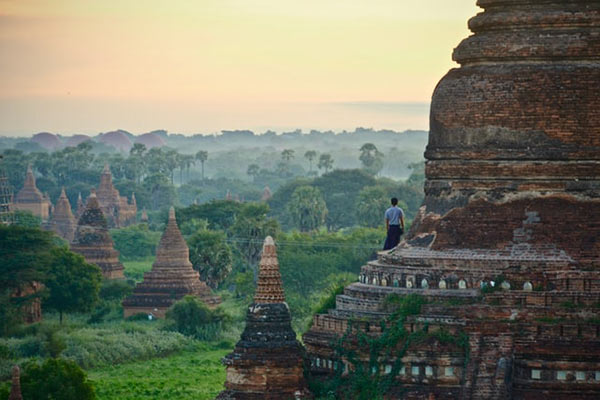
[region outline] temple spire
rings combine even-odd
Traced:
[[[272,236],[267,236],[264,241],[261,259],[259,266],[259,273],[257,287],[254,299],[255,303],[265,304],[270,303],[285,303],[285,298],[281,278],[275,244]]]
[[[20,369],[18,365],[14,365],[12,369],[12,379],[11,390],[9,398],[9,400],[23,400],[22,393],[21,395],[20,374]]]
[[[169,215],[167,225],[158,245],[156,253],[156,260],[154,264],[155,267],[186,266],[191,266],[189,259],[189,249],[178,227],[176,219],[174,206],[169,209]]]
[[[28,164],[27,168],[26,177],[24,184],[24,187],[35,188],[37,191],[35,177],[33,173],[31,164]]]

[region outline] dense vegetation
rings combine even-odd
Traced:
[[[423,133],[360,130],[336,135],[321,132],[254,135],[250,132],[226,132],[218,136],[188,138],[160,133],[169,147],[147,149],[136,143],[127,154],[98,143],[86,142],[50,153],[28,142],[10,139],[0,139],[0,148],[4,147],[2,166],[15,190],[21,187],[27,164],[31,162],[37,178],[37,186],[55,201],[63,185],[74,208],[80,192],[85,199],[92,187],[97,186],[104,163],[110,162],[114,185],[127,197],[135,192],[139,211],[148,210],[149,222],[110,231],[125,268],[126,281],[101,281],[98,269],[66,249],[65,242],[39,229],[41,221],[29,214],[19,212],[12,227],[0,227],[0,259],[11,261],[0,264],[0,381],[8,378],[12,364],[46,365],[47,360],[69,360],[86,371],[99,399],[212,398],[222,387],[225,372],[218,360],[231,349],[243,329],[246,305],[252,301],[263,239],[268,235],[275,237],[286,297],[292,313],[294,330],[300,335],[308,328],[313,314],[335,306],[335,297],[347,283],[355,281],[361,266],[381,248],[385,237],[382,216],[391,196],[399,197],[410,223],[422,201],[423,166],[422,161]],[[223,301],[219,308],[211,311],[195,299],[185,298],[172,307],[164,320],[149,321],[146,315],[137,315],[123,321],[121,302],[151,267],[170,205],[175,205],[178,223],[190,249],[190,262]],[[19,312],[24,305],[41,298],[45,320],[31,325],[20,325]],[[44,284],[44,290],[17,298],[12,295],[33,280]],[[269,186],[271,197],[262,198],[264,186]],[[0,397],[8,387],[0,385]]]

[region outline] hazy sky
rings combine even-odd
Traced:
[[[467,20],[477,13],[474,0],[56,0],[0,0],[0,134],[23,135],[43,131],[59,133],[93,133],[121,128],[136,133],[157,129],[183,133],[205,133],[228,129],[352,129],[357,126],[400,129],[426,129],[428,124],[428,103],[436,83],[454,64],[451,60],[452,49],[468,35]]]

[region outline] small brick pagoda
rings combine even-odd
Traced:
[[[248,309],[245,329],[233,352],[223,359],[227,369],[226,389],[216,398],[220,400],[278,400],[312,398],[304,380],[303,370],[304,358],[304,350],[291,326],[291,316],[284,296],[274,240],[270,236],[265,239],[259,269],[258,282],[253,304]]]
[[[45,221],[49,219],[51,205],[49,199],[40,192],[36,186],[35,177],[30,164],[27,169],[26,177],[23,188],[18,192],[15,198],[14,209],[17,210],[28,211]]]
[[[74,239],[75,232],[77,228],[77,222],[72,212],[70,203],[66,195],[64,187],[63,186],[61,193],[49,222],[49,228],[58,235],[71,243]]]
[[[170,208],[167,226],[160,240],[156,253],[156,259],[150,271],[145,273],[143,281],[136,285],[132,295],[123,301],[124,317],[140,313],[152,314],[156,317],[162,318],[173,303],[187,295],[196,296],[209,306],[215,306],[220,303],[220,298],[212,294],[210,288],[200,279],[198,271],[194,270],[189,259],[189,249],[177,225],[174,208]]]
[[[74,240],[71,246],[71,250],[84,256],[87,262],[98,266],[101,268],[103,276],[108,279],[124,278],[124,268],[118,259],[119,253],[115,250],[113,241],[109,234],[107,222],[100,208],[95,192],[93,190],[88,198],[86,208],[79,220]]]
[[[119,192],[114,186],[112,182],[112,176],[109,165],[105,164],[96,194],[101,208],[107,220],[110,227],[122,227],[127,226],[135,222],[137,211],[137,206],[134,194],[132,195],[131,204],[125,196],[120,196]]]
[[[379,252],[378,259],[362,267],[358,282],[350,285],[337,298],[336,308],[314,317],[312,328],[304,336],[313,376],[327,380],[341,368],[347,374],[372,361],[368,346],[361,348],[357,345],[358,331],[373,340],[392,328],[383,324],[393,312],[384,306],[393,296],[420,295],[428,301],[418,316],[408,316],[402,325],[408,334],[420,333],[421,340],[404,351],[399,347],[375,360],[372,373],[384,376],[394,373],[387,398],[435,399],[600,399],[600,160],[600,0],[479,0],[477,4],[486,10],[468,21],[473,35],[463,41],[453,53],[460,67],[450,70],[434,90],[431,110],[424,204],[405,239],[391,252]],[[345,345],[356,352],[358,362],[352,363],[334,344],[346,334]]]
[[[21,391],[20,378],[20,369],[18,365],[14,365],[12,369],[12,378],[10,394],[8,400],[23,400]]]

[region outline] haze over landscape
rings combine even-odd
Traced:
[[[0,134],[27,136],[42,130],[64,134],[103,132],[120,128],[136,133],[159,129],[188,134],[217,132],[223,129],[282,130],[296,129],[349,130],[362,126],[378,129],[427,129],[429,100],[436,82],[453,64],[448,52],[469,34],[465,21],[478,11],[472,0],[414,2],[393,0],[295,1],[288,0],[228,1],[145,1],[142,7],[138,1],[100,2],[89,0],[0,0]]]

